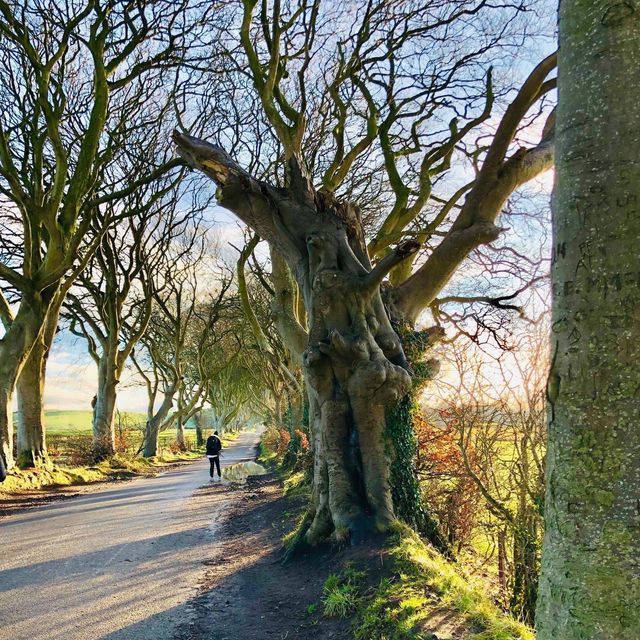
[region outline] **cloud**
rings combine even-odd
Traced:
[[[97,368],[85,350],[82,341],[76,341],[63,330],[54,345],[47,366],[47,376],[45,388],[45,408],[52,410],[89,410],[97,388]],[[128,372],[123,378],[117,404],[120,410],[146,412],[147,398],[145,388],[136,385],[137,379]]]

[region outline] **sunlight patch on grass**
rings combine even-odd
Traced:
[[[396,575],[382,580],[373,594],[369,596],[359,609],[354,633],[356,640],[415,640],[428,639],[434,633],[441,639],[447,638],[447,628],[456,627],[465,629],[464,637],[470,640],[534,640],[533,631],[498,609],[487,596],[483,585],[463,573],[461,568],[453,564],[423,542],[406,526],[398,524],[390,553],[395,565]],[[448,619],[446,624],[440,622],[441,617]],[[443,612],[447,615],[437,615]]]
[[[104,481],[121,479],[141,475],[145,476],[154,475],[169,464],[182,461],[190,461],[202,457],[202,453],[194,452],[188,452],[173,454],[168,452],[161,457],[148,459],[117,454],[101,462],[91,466],[68,467],[61,465],[48,464],[39,468],[22,470],[17,468],[10,470],[5,481],[1,486],[1,490],[6,493],[20,492],[32,489],[41,489],[47,487],[81,485]]]

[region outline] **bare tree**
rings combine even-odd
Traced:
[[[147,357],[139,350],[134,355],[134,364],[145,382],[149,396],[148,416],[145,434],[144,455],[149,458],[157,454],[159,432],[176,424],[178,442],[184,447],[184,424],[205,405],[211,379],[227,365],[210,358],[212,348],[224,335],[224,328],[218,327],[218,322],[227,304],[227,294],[232,281],[228,274],[219,272],[208,290],[202,283],[207,281],[207,266],[205,262],[206,236],[193,232],[180,244],[172,248],[163,277],[164,287],[154,293],[155,307],[145,333],[140,339]],[[162,393],[162,402],[156,407],[158,393]],[[172,410],[176,394],[178,398],[177,407]]]
[[[361,7],[347,3],[306,2],[296,6],[245,0],[235,23],[218,37],[231,68],[230,79],[253,93],[282,154],[273,161],[244,164],[242,152],[234,159],[224,150],[225,136],[217,135],[218,146],[176,131],[174,138],[181,156],[219,185],[219,202],[265,239],[288,265],[304,301],[308,331],[302,356],[310,403],[312,442],[315,459],[313,501],[306,538],[311,543],[331,534],[360,536],[372,527],[385,529],[394,517],[385,424],[387,412],[411,389],[410,367],[379,290],[388,274],[392,285],[386,295],[393,321],[412,324],[443,288],[472,250],[497,239],[502,231],[495,223],[511,191],[552,165],[552,117],[544,129],[539,144],[514,151],[518,131],[533,106],[555,86],[547,77],[555,65],[555,55],[541,62],[512,96],[489,143],[468,153],[477,171],[470,181],[442,199],[433,188],[470,137],[490,116],[497,96],[489,66],[493,58],[519,43],[519,9],[508,4],[372,1]],[[372,193],[382,166],[383,192],[392,194],[392,206],[385,211]],[[429,202],[441,203],[434,216],[427,220]],[[292,353],[301,340],[295,342],[284,336]]]
[[[66,298],[64,317],[68,319],[71,332],[85,339],[91,356],[98,367],[98,389],[95,397],[93,421],[94,448],[99,458],[114,452],[114,417],[118,385],[132,351],[147,329],[154,305],[154,294],[162,296],[161,290],[166,284],[162,277],[167,269],[167,261],[175,258],[172,245],[180,240],[193,226],[198,224],[202,209],[207,206],[207,198],[201,199],[197,192],[197,185],[183,179],[182,173],[157,180],[118,201],[116,205],[119,210],[127,213],[127,218],[116,227],[105,232],[95,254]],[[192,207],[185,211],[180,210],[178,203],[190,199]]]
[[[118,160],[129,151],[135,156],[135,147],[126,146],[148,119],[166,102],[167,87],[175,86],[170,74],[191,50],[192,38],[202,26],[197,5],[171,1],[123,3],[110,0],[57,2],[53,0],[0,1],[0,182],[2,235],[0,269],[0,310],[5,333],[0,341],[0,443],[7,466],[14,464],[10,400],[17,379],[35,343],[39,341],[28,376],[42,381],[43,365],[64,295],[101,241],[100,236],[86,237],[101,207],[181,164],[159,150],[150,163],[145,155],[129,166],[135,171],[124,176],[118,169]],[[40,443],[27,443],[30,459],[41,455]]]
[[[440,430],[443,436],[451,435],[459,454],[459,473],[472,483],[484,503],[487,523],[473,522],[474,528],[484,527],[486,536],[494,539],[501,586],[507,593],[509,605],[514,614],[528,624],[533,624],[536,600],[542,533],[542,507],[544,496],[544,466],[546,438],[546,403],[544,391],[548,361],[547,346],[548,325],[544,323],[535,328],[527,327],[512,352],[495,359],[485,354],[471,343],[455,343],[446,349],[443,359],[450,364],[449,382],[440,387],[442,405],[439,410]]]

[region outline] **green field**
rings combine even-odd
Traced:
[[[45,413],[45,421],[47,433],[51,435],[71,435],[90,434],[92,426],[92,411],[76,410],[47,410]],[[141,429],[144,425],[146,420],[146,414],[141,413],[122,413],[121,416],[131,427],[139,425]]]
[[[92,412],[84,410],[49,410],[44,412],[49,454],[53,460],[74,466],[81,464],[81,459],[89,454],[92,432]],[[123,412],[116,415],[116,446],[119,452],[134,455],[140,451],[146,420],[146,414],[139,412]],[[176,441],[176,429],[172,428],[159,433],[159,456],[167,455]],[[195,449],[196,435],[194,428],[187,428],[185,435],[186,444],[189,450]],[[119,430],[120,425],[124,431]]]

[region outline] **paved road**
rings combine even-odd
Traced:
[[[208,481],[208,462],[203,460],[165,473],[157,477],[113,485],[68,501],[55,503],[0,520],[0,640],[34,638],[41,640],[169,640],[177,623],[184,622],[189,613],[186,604],[204,568],[202,561],[213,554],[216,513],[198,507],[196,489]],[[253,432],[242,435],[234,446],[225,450],[222,465],[254,460],[258,436]]]

